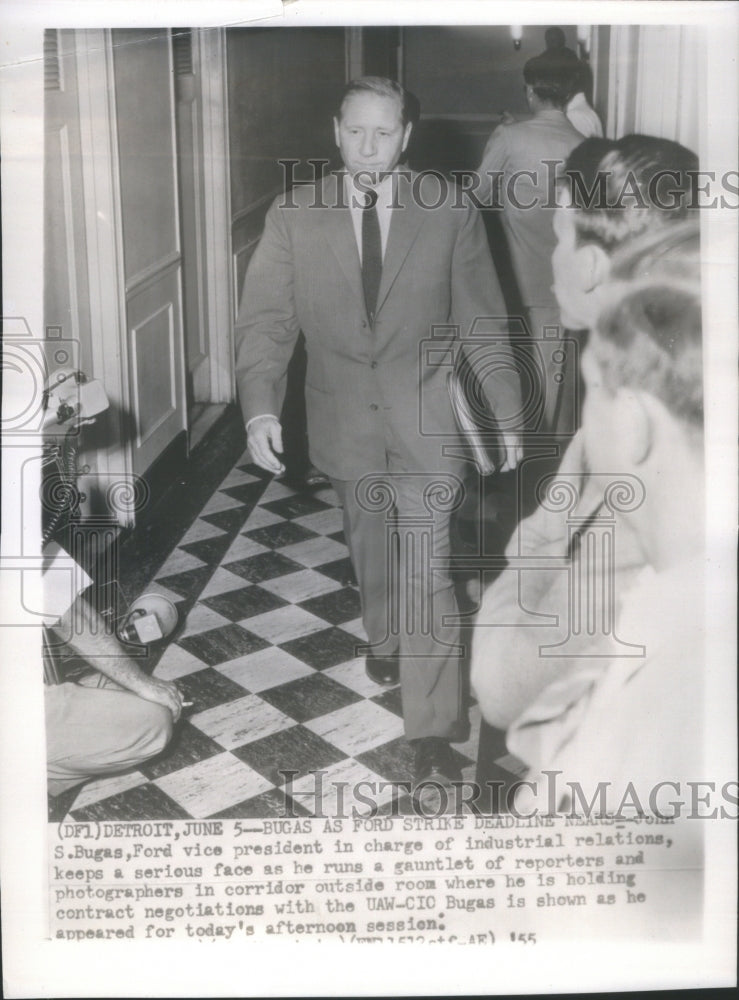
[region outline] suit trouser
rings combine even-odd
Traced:
[[[435,511],[424,499],[424,488],[434,477],[391,469],[381,475],[394,499],[391,510],[370,510],[356,481],[331,481],[344,507],[344,532],[359,585],[363,620],[370,644],[376,647],[377,656],[400,652],[400,676],[405,732],[407,739],[435,736],[456,739],[464,737],[458,624],[443,624],[448,615],[456,619],[458,608],[453,585],[448,569],[450,511]],[[435,569],[430,569],[426,555],[432,557]]]
[[[81,683],[66,683],[44,687],[45,699],[48,791],[54,796],[59,794],[91,777],[113,774],[138,765],[162,751],[171,738],[173,725],[171,712],[160,704],[148,701],[122,688],[99,673],[81,679]]]

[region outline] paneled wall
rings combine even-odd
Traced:
[[[262,230],[264,215],[273,197],[284,189],[284,175],[277,160],[288,158],[303,161],[333,157],[335,150],[331,117],[345,81],[345,36],[343,28],[310,28],[281,29],[259,28],[234,28],[227,31],[228,109],[231,161],[232,236],[235,304],[236,308],[247,265]]]
[[[91,366],[91,341],[84,210],[82,195],[82,169],[74,31],[49,29],[45,33],[45,152],[44,193],[44,320],[46,327],[58,327],[62,337],[76,342],[75,355],[82,368],[89,371]],[[56,367],[53,358],[48,357],[50,367]]]

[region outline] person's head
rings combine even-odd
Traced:
[[[676,142],[643,135],[629,135],[617,141],[593,138],[586,140],[572,151],[567,162],[558,196],[560,206],[555,213],[554,226],[557,243],[553,256],[554,290],[559,304],[562,324],[572,329],[590,328],[599,309],[601,289],[611,274],[612,258],[625,243],[642,233],[659,232],[684,220],[689,213],[692,179],[697,166],[697,156]]]
[[[563,109],[574,92],[578,71],[578,60],[572,62],[562,54],[570,50],[565,49],[553,53],[545,52],[528,60],[524,66],[523,73],[526,86],[527,101],[531,110],[535,111],[548,108]]]
[[[552,51],[565,48],[566,44],[566,37],[564,31],[559,26],[553,26],[546,29],[545,34],[545,45],[547,50]]]
[[[582,422],[586,460],[592,472],[638,474],[648,494],[646,510],[651,518],[662,503],[666,518],[673,509],[670,492],[679,491],[675,481],[691,476],[691,484],[683,483],[683,499],[690,508],[696,491],[700,493],[702,478],[695,470],[702,462],[703,418],[703,384],[699,233],[697,220],[689,220],[656,234],[650,232],[628,243],[614,259],[612,278],[581,362],[586,391]],[[699,510],[692,511],[699,521]]]
[[[346,168],[352,174],[365,173],[368,181],[395,168],[407,147],[412,128],[413,103],[403,89],[397,82],[381,77],[364,77],[350,82],[345,88],[338,112],[334,119],[335,140]]]

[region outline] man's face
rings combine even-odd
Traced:
[[[339,119],[334,119],[335,139],[345,165],[352,176],[360,172],[377,175],[390,171],[396,166],[407,146],[411,130],[411,123],[403,126],[400,100],[369,92],[352,94],[343,104]]]
[[[575,210],[563,204],[555,212],[553,223],[557,243],[552,256],[552,264],[554,279],[553,289],[559,305],[561,325],[569,329],[591,329],[600,307],[599,287],[610,269],[607,254],[596,244],[578,246],[574,216]]]

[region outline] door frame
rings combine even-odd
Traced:
[[[210,359],[210,393],[212,403],[229,403],[235,398],[235,386],[233,356],[232,280],[231,271],[231,205],[227,89],[226,41],[225,28],[195,29],[199,68],[200,94],[202,117],[201,173],[204,199],[203,254],[205,262],[206,334]]]
[[[78,71],[84,215],[92,340],[92,374],[103,381],[111,404],[110,420],[114,441],[95,453],[96,471],[108,480],[113,474],[130,483],[133,471],[133,450],[123,423],[132,406],[126,337],[126,287],[123,258],[120,180],[113,68],[112,36],[111,29],[77,30],[75,37]],[[194,29],[201,69],[202,146],[199,150],[204,198],[203,255],[205,270],[207,341],[211,359],[211,402],[230,403],[234,397],[230,206],[230,172],[227,117],[225,29]],[[135,511],[115,511],[120,524],[131,528],[135,522]]]

